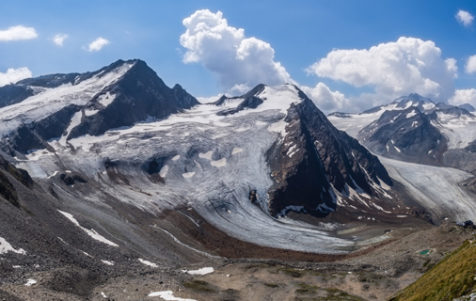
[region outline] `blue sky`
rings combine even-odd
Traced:
[[[0,72],[5,72],[9,68],[27,67],[34,76],[51,73],[95,70],[118,59],[139,58],[145,60],[168,85],[179,83],[196,96],[207,96],[230,91],[229,78],[223,79],[224,74],[217,74],[217,70],[206,66],[207,62],[203,56],[188,63],[182,62],[187,49],[180,43],[180,36],[187,30],[181,22],[199,9],[208,9],[213,13],[221,11],[229,26],[244,29],[246,38],[253,37],[269,44],[274,51],[272,62],[279,62],[287,73],[284,77],[308,88],[308,93],[315,93],[317,98],[326,96],[322,89],[313,92],[312,88],[319,84],[329,90],[330,98],[322,102],[329,110],[343,108],[348,103],[359,109],[375,104],[382,98],[390,99],[398,93],[406,93],[412,89],[449,98],[451,93],[460,90],[467,91],[465,98],[453,102],[476,102],[476,89],[472,95],[470,90],[476,88],[475,72],[464,72],[469,57],[476,54],[476,22],[465,26],[454,17],[460,9],[476,16],[476,4],[475,0],[459,1],[373,1],[356,0],[340,1],[267,1],[68,1],[62,0],[26,1],[2,0],[0,4],[0,31],[12,26],[21,25],[34,28],[37,34],[35,39],[16,41],[0,42]],[[352,74],[336,74],[318,65],[312,72],[308,68],[325,57],[334,50],[368,49],[378,44],[396,42],[401,37],[412,37],[424,41],[432,41],[441,51],[441,63],[448,58],[455,58],[458,69],[455,79],[450,82],[455,88],[433,89],[421,89],[417,86],[404,84],[401,90],[389,88],[395,82],[379,84],[378,79],[366,79],[356,82]],[[110,43],[94,53],[87,51],[88,44],[99,37],[107,39]],[[61,48],[52,42],[53,35],[63,33],[69,35]],[[333,68],[347,67],[340,62],[333,62]],[[430,76],[430,80],[440,83],[440,78],[434,78]],[[358,72],[380,72],[373,69]],[[329,102],[341,102],[334,107]],[[240,70],[242,78],[248,74]],[[446,73],[441,81],[448,81]]]

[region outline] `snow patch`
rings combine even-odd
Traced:
[[[473,115],[469,116],[465,115],[460,115],[460,116],[438,112],[437,115],[437,122],[432,121],[432,125],[438,128],[442,133],[442,134],[448,138],[448,149],[454,149],[465,148],[472,142],[476,139],[476,117]]]
[[[169,167],[170,166],[166,165],[162,167],[159,173],[159,175],[163,178],[165,178],[168,173],[169,169]]]
[[[81,123],[83,113],[80,111],[79,111],[75,113],[71,119],[70,123],[67,128],[64,132],[62,137],[59,139],[60,144],[65,145],[66,140],[70,132]]]
[[[84,110],[84,115],[90,117],[88,116],[92,116],[98,113],[99,111],[100,110],[95,110],[88,109]]]
[[[173,291],[169,290],[165,291],[152,292],[148,294],[148,297],[159,297],[165,300],[170,301],[198,301],[194,299],[189,299],[177,297],[175,297]]]
[[[280,133],[282,137],[285,137],[286,135],[286,130],[285,130],[287,123],[286,123],[283,118],[282,120],[273,123],[267,127],[267,130],[271,132],[273,132]]]
[[[82,227],[72,214],[59,210],[58,211],[75,225],[80,228],[87,234],[94,239],[105,244],[109,245],[113,247],[118,247],[118,244],[115,243],[107,239],[103,236],[98,233],[93,229],[89,229]]]
[[[106,265],[113,266],[114,264],[114,262],[113,261],[105,260],[101,260],[102,263]]]
[[[434,108],[435,106],[435,104],[430,102],[425,102],[422,106],[424,110],[430,110]]]
[[[414,110],[410,111],[412,112],[407,113],[406,118],[410,118],[417,115],[416,111]]]
[[[38,283],[37,282],[35,279],[30,278],[28,279],[27,280],[27,281],[24,285],[29,287],[34,285]]]
[[[291,145],[288,149],[287,153],[286,153],[289,158],[291,158],[297,153],[298,149],[297,150],[297,145],[293,144],[294,145]]]
[[[243,152],[243,148],[235,147],[234,147],[232,151],[232,155],[235,155],[239,153]]]
[[[26,253],[26,251],[25,250],[21,248],[17,249],[13,248],[11,244],[7,241],[4,238],[0,237],[0,254],[5,254],[9,252],[12,252],[18,254],[25,255]]]
[[[205,153],[199,153],[199,155],[198,156],[203,159],[211,160],[212,158],[213,151],[209,151]]]
[[[55,171],[50,175],[49,174],[48,178],[52,178],[56,176],[59,172],[60,171]]]
[[[143,264],[147,266],[154,267],[152,268],[157,268],[158,266],[158,265],[150,261],[140,258],[139,257],[138,261]]]
[[[187,179],[192,178],[195,174],[195,172],[185,172],[187,173],[183,173],[182,176]]]
[[[225,167],[227,164],[227,159],[225,158],[223,158],[218,160],[212,161],[210,163],[211,165],[218,168]]]
[[[182,270],[182,272],[187,273],[191,275],[206,275],[214,272],[215,271],[213,267],[205,267],[195,270]]]
[[[97,100],[102,106],[106,107],[110,105],[114,100],[116,96],[117,95],[112,94],[108,91],[107,93],[100,95],[97,99]]]

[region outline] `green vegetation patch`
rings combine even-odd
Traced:
[[[265,283],[267,282],[263,283],[263,285],[267,286],[265,287],[275,288],[279,287],[279,285],[275,283]]]
[[[304,274],[304,270],[300,270],[295,268],[287,267],[283,267],[285,268],[281,268],[278,270],[294,278],[299,278],[303,276]]]
[[[432,301],[437,300],[441,301],[450,300],[469,294],[476,290],[476,242],[465,241],[458,249],[438,263],[415,282],[406,288],[395,297],[390,300],[393,301]]]
[[[185,287],[192,290],[204,292],[215,292],[215,289],[211,287],[209,283],[205,281],[201,280],[190,280],[192,281],[187,281],[183,283],[184,287]]]
[[[316,294],[318,289],[319,289],[317,286],[308,284],[306,283],[298,283],[298,289],[296,289],[296,293],[299,294]]]
[[[345,292],[338,289],[332,288],[322,288],[304,283],[299,283],[300,288],[295,292],[299,295],[295,299],[295,301],[365,301],[362,298],[355,296],[349,294]],[[311,296],[306,296],[304,294],[309,295],[314,294]],[[304,296],[299,296],[300,293]]]

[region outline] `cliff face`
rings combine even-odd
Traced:
[[[392,185],[392,181],[382,164],[353,138],[335,128],[305,94],[299,91],[299,96],[303,102],[290,107],[286,119],[286,135],[282,143],[275,144],[268,154],[268,158],[272,171],[272,175],[275,182],[270,194],[270,212],[275,215],[290,206],[301,207],[306,211],[319,215],[325,215],[337,208],[336,192],[347,193],[347,186],[354,190],[375,196],[378,192],[373,188],[373,183],[380,185],[382,180],[386,185]]]

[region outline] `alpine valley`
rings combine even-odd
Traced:
[[[0,88],[0,300],[7,300],[259,300],[385,300],[397,295],[467,239],[474,238],[470,220],[476,220],[476,117],[471,106],[454,107],[413,94],[358,114],[336,113],[325,116],[308,96],[295,85],[268,86],[260,84],[241,96],[222,96],[211,102],[201,103],[178,84],[170,88],[141,60],[120,60],[95,72],[47,75],[23,80]],[[474,242],[464,247],[475,250]]]

